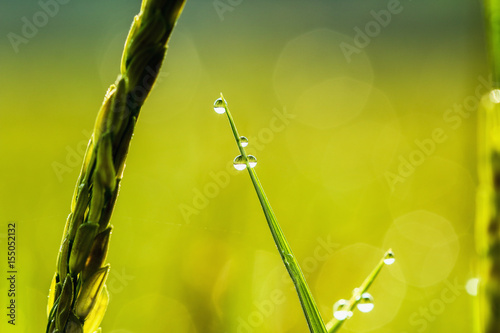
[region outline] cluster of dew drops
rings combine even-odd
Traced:
[[[239,155],[234,159],[233,164],[234,168],[240,171],[245,169],[247,165],[244,155]],[[226,112],[225,103],[222,98],[218,98],[214,103],[214,111],[219,114],[223,114]],[[254,168],[257,164],[257,160],[255,156],[251,155],[247,155],[250,168]],[[247,138],[242,135],[239,139],[239,143],[242,147],[246,147],[249,142]]]
[[[351,317],[352,316],[352,312],[349,307],[350,307],[350,301],[343,299],[341,299],[335,303],[333,307],[333,315],[337,320],[342,321]],[[372,295],[367,292],[357,296],[356,300],[358,300],[357,307],[360,312],[367,313],[373,310],[374,306],[374,301]],[[395,261],[394,253],[389,250],[384,258],[384,264],[389,265],[393,264]],[[356,288],[353,291],[353,295],[359,294],[360,289]]]

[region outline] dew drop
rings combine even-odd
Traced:
[[[257,161],[256,157],[252,155],[248,155],[248,159],[250,167],[253,168],[257,165]]]
[[[386,254],[384,259],[384,263],[387,265],[390,265],[394,263],[395,261],[395,257],[393,252],[391,251],[393,250],[389,250]]]
[[[241,136],[240,139],[241,146],[244,147],[248,146],[248,140],[245,136]]]
[[[226,109],[225,108],[225,104],[223,99],[222,98],[218,98],[214,103],[214,111],[219,114],[221,114],[225,113]]]
[[[499,89],[495,89],[491,91],[489,95],[490,101],[496,104],[500,103],[500,91]]]
[[[352,316],[352,312],[348,310],[349,303],[346,299],[341,299],[335,303],[333,307],[333,315],[336,319],[341,321],[349,318]]]
[[[233,164],[233,165],[235,169],[240,171],[245,169],[246,167],[246,163],[244,157],[241,155],[239,155],[234,159]]]
[[[246,163],[245,158],[241,155],[239,155],[234,159],[233,164],[234,168],[240,171],[245,169],[246,167]],[[253,168],[257,165],[257,161],[256,157],[252,155],[248,155],[248,159],[249,165],[252,169]]]
[[[477,296],[478,292],[479,280],[478,278],[472,278],[467,281],[465,288],[468,294],[472,296]]]
[[[373,297],[368,293],[363,293],[360,298],[359,302],[357,305],[358,310],[362,312],[366,313],[370,312],[374,308]]]

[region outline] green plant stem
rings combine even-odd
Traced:
[[[484,0],[485,19],[488,53],[490,61],[490,69],[492,76],[492,90],[483,96],[478,112],[478,169],[479,183],[477,191],[476,228],[476,246],[479,257],[479,276],[480,280],[476,305],[476,331],[482,333],[500,333],[500,102],[500,96],[499,92],[500,84],[500,0]]]
[[[245,159],[248,171],[262,207],[275,243],[286,268],[294,284],[308,324],[310,331],[314,333],[326,333],[327,331],[311,292],[308,286],[304,276],[296,259],[289,245],[281,228],[278,223],[269,201],[266,195],[254,169],[250,167],[247,154],[241,143],[240,136],[236,128],[234,121],[230,112],[226,101],[221,94],[228,119],[234,136],[241,154]]]
[[[143,0],[139,14],[135,17],[125,44],[121,65],[121,72],[116,81],[108,90],[96,121],[73,196],[70,213],[66,222],[57,262],[56,272],[49,292],[47,333],[92,333],[97,330],[106,310],[108,299],[105,284],[110,265],[105,265],[111,231],[110,220],[119,189],[131,140],[140,110],[156,79],[167,49],[166,44],[184,5],[185,0]]]
[[[493,88],[500,88],[500,0],[484,0],[485,13],[486,29],[486,33],[488,41],[488,51],[490,59],[490,66],[492,74],[492,80]]]
[[[380,272],[382,268],[385,264],[384,260],[386,259],[391,250],[390,248],[384,255],[384,256],[377,265],[372,271],[366,278],[363,282],[360,287],[356,288],[354,293],[350,300],[348,301],[348,305],[345,309],[348,313],[352,312],[360,301],[363,293],[367,292],[369,288],[372,284]],[[334,317],[331,321],[327,323],[326,327],[329,333],[333,333],[337,331],[347,319],[339,320]]]
[[[500,208],[500,104],[488,94],[482,98],[479,111],[479,138],[478,161],[479,184],[477,193],[476,244],[479,257],[479,273],[480,279],[478,305],[479,326],[478,331],[484,333],[500,333]]]

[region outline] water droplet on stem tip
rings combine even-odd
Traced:
[[[219,114],[222,114],[226,112],[224,100],[222,98],[218,98],[214,103],[214,111]]]
[[[393,250],[389,250],[386,254],[384,259],[384,263],[387,265],[390,265],[394,263],[395,261],[395,257],[393,252],[391,251]]]

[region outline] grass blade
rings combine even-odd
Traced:
[[[227,103],[222,94],[220,99],[216,101],[215,107],[219,109],[218,113],[226,113],[234,136],[244,162],[248,171],[261,205],[274,241],[277,247],[283,262],[293,282],[308,324],[310,331],[314,333],[327,333],[324,323],[308,285],[297,261],[292,251],[278,222],[268,199],[253,167],[250,165],[249,156],[245,150],[228,107]]]

